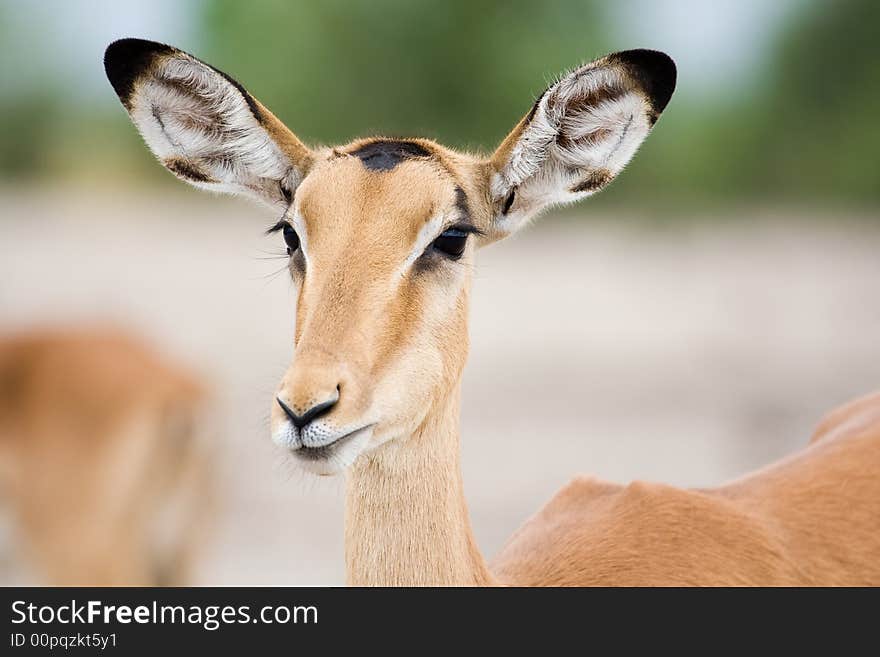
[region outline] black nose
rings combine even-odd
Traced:
[[[327,413],[339,400],[339,391],[337,387],[333,397],[317,404],[313,406],[301,415],[297,415],[292,409],[279,398],[275,398],[279,405],[289,419],[297,428],[301,429],[307,425],[313,420]]]

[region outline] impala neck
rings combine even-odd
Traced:
[[[415,433],[406,440],[395,440],[360,458],[351,470],[347,481],[345,543],[347,580],[350,585],[407,586],[430,585],[488,585],[494,582],[473,537],[464,496],[459,461],[459,392],[457,386],[450,396],[434,409]]]

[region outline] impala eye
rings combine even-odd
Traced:
[[[286,223],[285,223],[282,230],[284,240],[287,246],[287,254],[292,255],[300,246],[300,239],[293,227]]]
[[[474,231],[468,231],[459,229],[453,227],[444,231],[441,235],[436,238],[432,244],[433,248],[453,259],[459,259],[462,255],[465,249],[469,233]]]

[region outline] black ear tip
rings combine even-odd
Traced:
[[[123,103],[127,106],[136,79],[154,60],[156,56],[174,52],[173,48],[167,45],[151,41],[134,38],[125,38],[113,42],[107,48],[104,55],[104,64],[105,72],[111,84]]]
[[[675,89],[677,74],[676,66],[672,58],[663,52],[645,49],[636,49],[612,54],[609,59],[618,61],[626,65],[632,75],[637,78],[644,88],[651,100],[654,111],[658,114],[664,110],[670,99]]]

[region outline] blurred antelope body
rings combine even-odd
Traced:
[[[184,583],[203,527],[209,481],[209,461],[196,429],[202,392],[190,375],[167,365],[142,345],[119,333],[84,332],[37,332],[0,340],[0,486],[5,509],[7,568],[27,574],[19,577],[20,583],[42,582],[63,585],[140,585]]]
[[[480,554],[471,531],[459,468],[459,391],[467,350],[467,306],[476,248],[506,237],[551,205],[580,200],[604,188],[621,172],[662,113],[674,90],[676,73],[672,59],[659,52],[638,50],[616,53],[572,70],[549,87],[490,158],[461,153],[425,139],[368,138],[335,148],[310,149],[235,81],[189,54],[162,44],[127,38],[110,45],[104,58],[107,76],[150,148],[172,173],[198,187],[250,196],[272,207],[281,218],[270,231],[283,234],[298,295],[293,360],[272,403],[272,439],[318,474],[347,473],[346,560],[349,583],[386,585],[575,584],[745,584],[880,583],[880,490],[872,474],[880,463],[880,429],[875,415],[844,412],[844,424],[830,424],[825,437],[798,457],[716,491],[689,491],[645,484],[622,487],[583,480],[570,484],[512,538],[491,569]],[[536,425],[535,450],[551,442]]]

